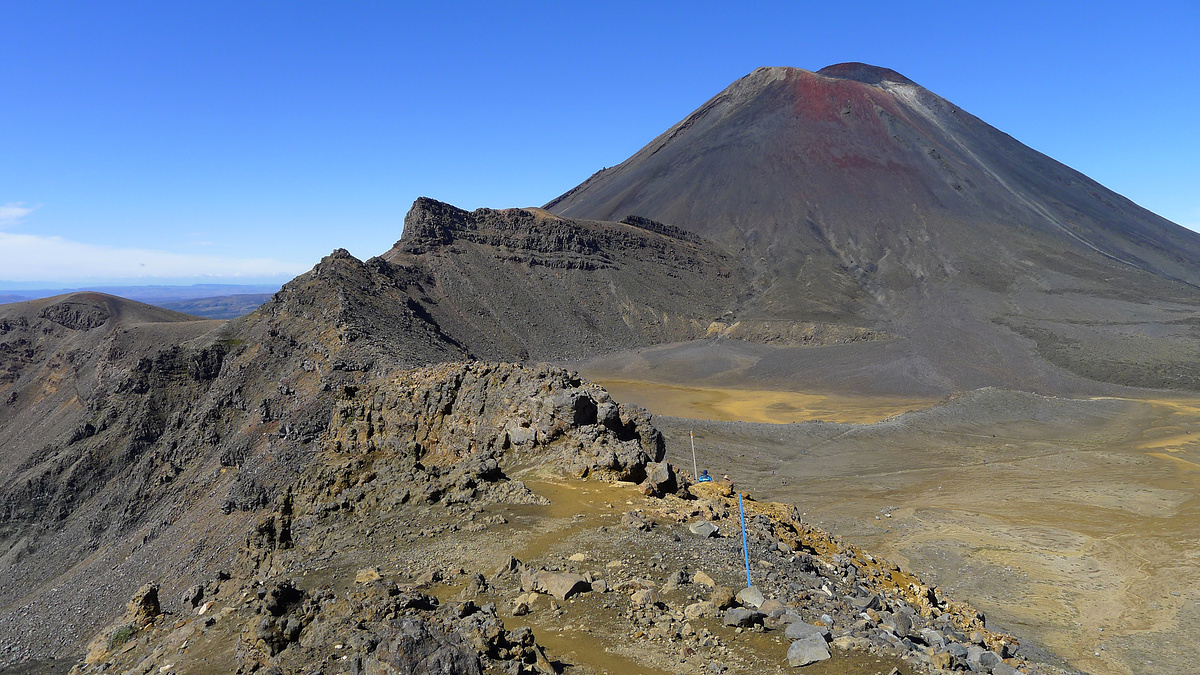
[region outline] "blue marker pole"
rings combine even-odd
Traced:
[[[747,542],[744,507],[741,492],[738,493],[739,501],[739,509],[741,517],[742,534],[743,542],[743,550],[745,562],[747,582],[747,588],[752,587],[750,572],[750,567]]]

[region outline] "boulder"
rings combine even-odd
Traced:
[[[714,617],[719,616],[720,611],[716,605],[710,601],[701,601],[688,605],[684,610],[684,615],[687,620],[695,620],[701,618]]]
[[[802,621],[798,621],[789,624],[785,630],[785,635],[788,639],[795,640],[799,640],[814,635],[818,635],[827,640],[831,634],[828,627],[812,625]]]
[[[735,601],[735,596],[731,590],[722,586],[716,586],[710,596],[710,601],[720,609],[725,609],[732,606]]]
[[[744,606],[758,609],[765,601],[763,594],[757,587],[750,586],[739,591],[736,596],[737,601]]]
[[[944,651],[933,653],[930,657],[930,663],[931,667],[937,670],[951,670],[955,658],[949,653]]]
[[[877,594],[873,594],[863,597],[855,597],[851,598],[851,604],[860,611],[871,610],[879,611],[883,609],[883,601]]]
[[[634,592],[631,596],[631,600],[635,605],[642,606],[655,605],[658,601],[658,597],[657,592],[653,589],[642,589]]]
[[[145,584],[136,591],[127,605],[123,621],[139,627],[143,626],[154,620],[161,612],[158,596],[158,586],[154,584]]]
[[[993,651],[986,651],[979,656],[978,663],[980,666],[986,670],[994,672],[994,668],[1002,662],[1002,660],[999,654]]]
[[[914,626],[911,614],[905,611],[899,611],[894,614],[892,619],[896,630],[896,634],[901,637],[919,637],[919,631],[914,631]]]
[[[966,657],[968,662],[974,665],[979,665],[981,656],[986,650],[977,645],[969,645],[967,648],[967,655]]]
[[[772,619],[780,619],[786,611],[786,607],[779,601],[772,598],[765,601],[757,608]]]
[[[457,596],[458,600],[468,601],[486,592],[489,587],[485,577],[479,573],[475,573],[469,577],[468,581],[462,588]]]
[[[526,592],[543,590],[539,583],[539,570],[531,569],[526,569],[521,572],[520,579],[520,587],[522,591]]]
[[[622,524],[636,531],[650,531],[653,524],[651,520],[639,512],[635,511],[626,512],[622,517]]]
[[[480,675],[483,669],[479,657],[455,635],[443,635],[437,630],[431,630],[424,621],[404,618],[382,628],[375,639],[379,639],[378,647],[363,663],[362,672],[368,675],[397,675],[422,672],[460,673],[464,675]]]
[[[560,601],[564,601],[568,598],[589,591],[592,587],[582,576],[575,574],[557,574],[544,572],[538,575],[538,580],[545,591]]]
[[[689,579],[684,570],[678,570],[670,574],[669,574],[663,585],[663,591],[669,591],[676,590],[682,585],[689,583]]]
[[[945,647],[946,642],[944,636],[937,631],[929,628],[925,628],[920,631],[921,640],[931,647],[936,649]]]
[[[757,610],[746,608],[731,608],[726,611],[723,620],[723,624],[727,626],[744,627],[750,627],[757,623],[761,623],[766,616]]]
[[[506,561],[494,571],[493,578],[499,578],[518,572],[522,569],[522,562],[510,555]]]
[[[815,634],[792,642],[787,653],[787,658],[790,666],[799,667],[829,659],[831,655],[825,640],[822,636]]]
[[[658,497],[674,492],[678,489],[678,485],[674,469],[667,461],[651,463],[646,465],[647,476],[640,486],[644,495]]]
[[[512,612],[513,616],[522,616],[528,614],[532,608],[532,604],[529,600],[527,595],[522,594],[516,598],[513,602]]]
[[[695,584],[705,585],[711,587],[715,587],[716,585],[715,581],[708,575],[703,572],[699,571],[693,575],[692,582]]]
[[[443,577],[442,573],[437,570],[429,570],[415,577],[414,582],[417,586],[427,586],[441,581]]]
[[[360,584],[364,584],[379,580],[382,578],[377,567],[372,567],[359,570],[356,575],[355,579],[355,583]]]
[[[186,609],[193,609],[200,605],[204,597],[204,587],[198,584],[189,587],[181,597],[181,602]]]
[[[694,534],[706,538],[716,536],[719,530],[718,526],[707,520],[700,520],[693,523],[689,526],[689,531]]]

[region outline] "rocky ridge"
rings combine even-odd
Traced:
[[[986,630],[983,616],[969,605],[949,600],[914,576],[804,523],[793,506],[744,500],[755,586],[733,594],[742,573],[736,497],[727,484],[693,484],[664,462],[661,438],[643,412],[612,402],[603,390],[557,368],[467,362],[400,372],[384,383],[341,391],[314,463],[277,498],[271,512],[257,519],[229,567],[189,579],[154,579],[136,593],[123,616],[96,636],[75,672],[230,672],[507,673],[600,672],[592,661],[548,647],[546,639],[565,632],[604,645],[643,667],[672,672],[761,672],[766,666],[832,659],[852,668],[864,658],[907,672],[954,670],[1049,673],[1055,670],[1023,659],[1016,639]],[[592,515],[563,491],[594,490],[605,500],[604,512]],[[498,557],[494,540],[522,540],[523,559]],[[563,511],[555,518],[548,510],[557,498]],[[621,514],[620,499],[635,507]]]
[[[464,211],[424,198],[414,205],[403,239],[386,255],[362,261],[339,249],[286,285],[253,313],[228,322],[208,321],[99,293],[80,293],[2,306],[0,315],[0,557],[11,573],[0,581],[0,628],[9,661],[69,654],[96,623],[116,609],[117,598],[132,592],[145,568],[163,565],[179,574],[222,557],[236,543],[224,521],[247,521],[308,468],[345,387],[367,387],[403,370],[428,364],[476,359],[524,360],[609,351],[703,336],[735,299],[740,268],[727,254],[703,239],[654,222],[609,223],[564,219],[536,209]],[[826,340],[826,335],[802,330],[806,343]],[[95,595],[94,586],[118,591]]]

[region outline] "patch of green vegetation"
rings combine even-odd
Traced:
[[[129,641],[138,631],[135,627],[126,625],[120,628],[110,634],[107,645],[109,650],[115,649]]]

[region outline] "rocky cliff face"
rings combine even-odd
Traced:
[[[259,312],[232,323],[205,321],[107,296],[83,294],[3,307],[3,406],[1,410],[0,533],[7,573],[0,582],[7,659],[64,653],[76,649],[88,626],[112,610],[112,598],[99,589],[129,589],[134,570],[157,566],[177,572],[213,563],[232,542],[228,528],[239,529],[252,512],[271,505],[280,488],[310,464],[315,442],[329,425],[336,390],[390,370],[464,357],[466,352],[403,301],[387,278],[340,251],[280,290]]]
[[[416,202],[406,218],[404,236],[382,259],[394,265],[425,270],[429,277],[413,294],[432,319],[471,348],[472,354],[489,359],[564,358],[702,337],[710,323],[732,310],[743,281],[740,264],[709,241],[663,226],[571,220],[534,209],[464,211],[423,197]]]

